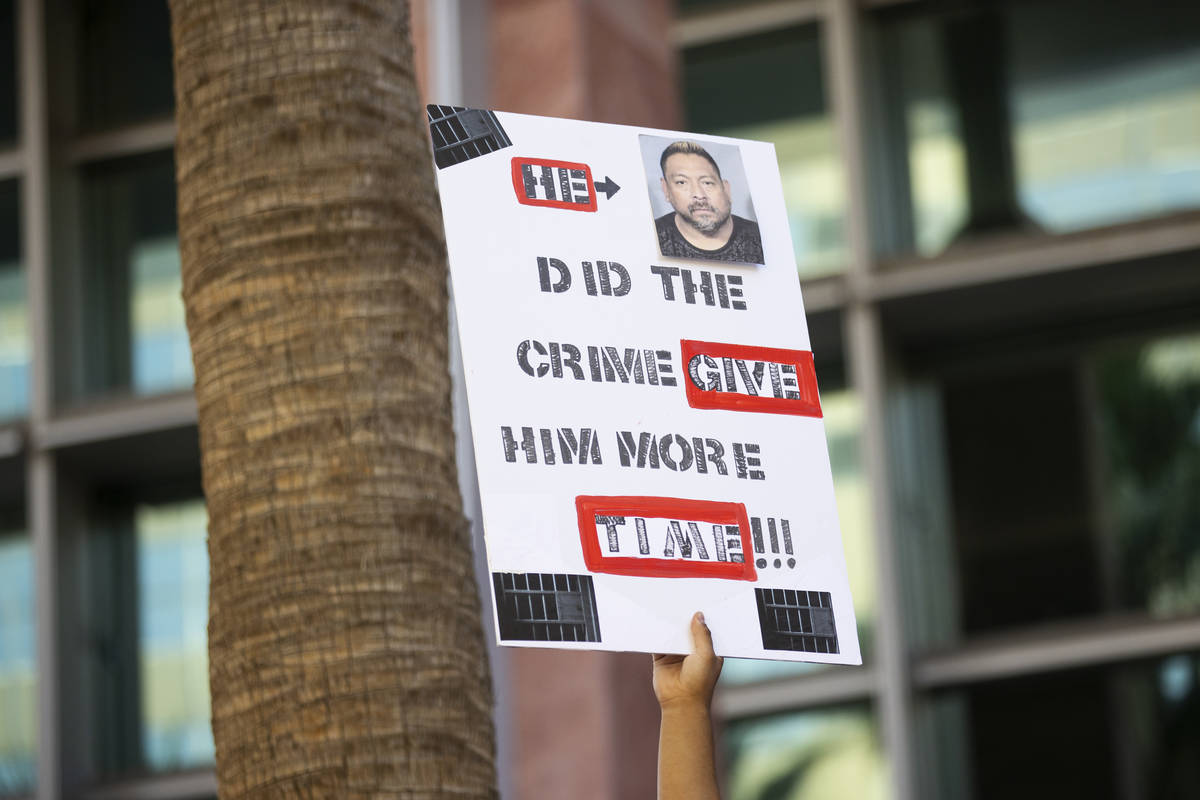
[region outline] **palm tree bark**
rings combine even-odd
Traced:
[[[449,381],[444,241],[409,40],[407,4],[391,0],[171,0],[178,134],[176,154],[184,295],[195,368],[211,571],[209,654],[218,781],[222,797],[495,797],[490,686],[466,526],[456,483]]]

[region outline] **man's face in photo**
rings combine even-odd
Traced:
[[[715,232],[730,218],[731,204],[729,182],[721,179],[713,165],[703,155],[676,153],[668,157],[664,165],[663,192],[678,216],[702,233],[707,235]]]

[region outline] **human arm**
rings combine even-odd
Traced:
[[[658,800],[720,800],[716,774],[710,708],[713,691],[723,663],[714,653],[711,635],[701,612],[692,617],[690,626],[692,649],[689,655],[653,655],[653,684],[661,711],[658,774]]]

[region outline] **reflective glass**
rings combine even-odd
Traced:
[[[16,77],[15,16],[16,10],[14,0],[0,0],[0,150],[17,139],[17,106]]]
[[[67,672],[82,676],[92,724],[87,756],[96,777],[103,779],[153,771],[175,771],[213,763],[206,647],[208,573],[205,539],[206,511],[202,500],[166,503],[103,505],[94,509],[86,542],[87,579],[83,580],[86,628],[79,665],[68,662]]]
[[[806,277],[842,270],[846,256],[844,184],[832,119],[826,102],[818,26],[808,25],[686,49],[683,53],[684,99],[688,130],[773,142],[776,148],[793,242],[800,274]]]
[[[884,250],[935,254],[952,243],[1003,230],[1067,232],[1200,207],[1200,40],[1184,32],[1200,29],[1200,5],[1166,4],[1146,14],[1132,1],[1098,4],[1080,0],[984,6],[952,15],[897,9],[876,14],[884,150],[881,175],[877,212],[884,219]]]
[[[25,278],[20,259],[17,181],[0,182],[0,420],[24,415],[28,405],[29,383],[29,336]]]
[[[1098,399],[1103,465],[1102,517],[1111,545],[1103,551],[1101,575],[1106,576],[1105,591],[1109,604],[1120,608],[1145,609],[1158,617],[1194,613],[1200,609],[1200,333],[1110,349],[1096,356],[1092,366]]]
[[[32,554],[29,540],[23,533],[0,526],[0,721],[0,795],[28,792],[34,787],[36,767],[36,678],[35,619]]]
[[[1149,662],[1018,678],[948,692],[931,697],[919,708],[922,747],[928,749],[919,797],[935,800],[1056,800],[1067,797],[1094,800],[1165,800],[1200,797],[1200,775],[1195,754],[1200,753],[1200,659],[1194,654],[1177,654]]]
[[[68,395],[147,394],[188,389],[192,384],[192,368],[181,291],[180,265],[176,232],[174,176],[171,155],[166,153],[88,166],[83,175],[87,227],[81,268],[83,292],[75,387]]]
[[[174,107],[172,57],[168,5],[154,0],[84,0],[75,4],[81,17],[78,22],[79,40],[78,57],[81,128],[94,129],[129,123],[152,117],[170,115]]]
[[[1137,342],[1097,346],[1091,353],[1066,360],[1034,359],[1018,368],[1010,366],[944,379],[943,390],[949,518],[948,557],[934,549],[907,555],[916,565],[911,583],[938,587],[921,613],[926,617],[928,644],[988,631],[1132,610],[1166,618],[1200,611],[1200,376],[1200,334],[1190,333]],[[935,566],[945,556],[954,562],[946,576]],[[941,479],[931,475],[924,483],[935,486]]]
[[[881,61],[878,71],[880,114],[885,134],[873,140],[885,149],[878,161],[881,187],[890,187],[874,195],[876,223],[882,227],[877,234],[885,251],[915,250],[925,255],[939,252],[960,232],[967,220],[968,196],[965,155],[957,110],[951,97],[939,20],[885,12],[879,14],[875,49]]]
[[[1016,173],[1021,206],[1035,222],[1051,232],[1067,231],[1200,206],[1200,40],[1193,34],[1200,29],[1200,6],[1193,3],[1167,3],[1149,13],[1133,2],[1103,4],[1074,0],[1049,4],[1013,4],[1008,23],[1013,44],[1011,96]]]
[[[177,238],[171,235],[138,241],[131,250],[129,259],[132,281],[131,326],[133,345],[131,382],[136,393],[160,392],[190,386],[192,382],[192,367],[182,295],[181,265]]]
[[[856,394],[847,390],[824,393],[821,399],[842,540],[854,604],[860,642],[865,660],[870,656],[876,615],[875,566],[871,531],[868,487],[860,455],[861,405]],[[729,658],[725,662],[721,680],[726,684],[735,684],[810,671],[821,666],[807,663]]]
[[[208,614],[208,563],[205,539],[206,511],[202,500],[178,504],[137,507],[134,516],[137,539],[138,602],[144,761],[146,767],[155,770],[172,770],[211,763],[214,757],[210,721],[206,634]]]
[[[887,796],[886,767],[875,719],[869,708],[856,706],[784,714],[732,723],[723,731],[722,742],[728,767],[726,793],[729,800],[825,800],[829,798],[854,798],[858,800],[884,800]]]

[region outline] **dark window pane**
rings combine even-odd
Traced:
[[[980,5],[971,10],[945,14],[899,9],[879,12],[876,17],[882,155],[877,214],[886,224],[884,249],[934,253],[953,243],[1004,230],[1063,232],[1200,207],[1200,42],[1189,33],[1200,28],[1200,5],[1167,3],[1146,14],[1133,2],[1098,4],[1080,0]]]
[[[6,527],[5,520],[0,520],[0,721],[0,795],[30,792],[35,783],[36,760],[36,666],[33,567],[30,543],[25,533]]]
[[[913,502],[929,504],[946,489],[945,509],[914,509],[909,501],[897,506],[905,530],[904,557],[913,571],[909,612],[919,646],[952,641],[959,636],[1130,610],[1166,618],[1200,611],[1200,357],[1200,335],[1192,332],[1132,344],[1100,345],[1089,355],[1031,360],[1029,366],[998,365],[943,379],[941,396],[946,444],[946,466],[937,457],[912,460],[916,466],[933,465],[927,474],[900,474],[897,484]],[[938,449],[937,427],[897,415],[908,427],[909,449]]]
[[[28,406],[29,384],[29,332],[25,280],[20,258],[18,207],[19,189],[17,181],[0,182],[0,420],[24,415]]]
[[[189,388],[193,382],[181,293],[181,279],[176,231],[174,175],[171,153],[88,166],[84,171],[85,234],[81,281],[87,301],[81,304],[82,324],[79,336],[76,383],[70,395],[96,396],[111,393],[154,393]]]
[[[97,129],[169,114],[173,111],[173,74],[168,5],[158,0],[85,0],[79,3],[81,48],[78,62],[82,129]]]
[[[209,694],[206,635],[208,615],[208,563],[205,537],[206,513],[203,501],[154,506],[137,506],[133,516],[137,534],[139,632],[142,676],[141,701],[145,766],[153,770],[179,769],[213,762],[213,746],[209,718]]]
[[[1177,615],[1200,611],[1200,334],[1163,339],[1139,346],[1124,346],[1099,355],[1094,366],[1100,422],[1101,453],[1104,461],[1103,519],[1112,544],[1102,555],[1113,563],[1101,573],[1111,576],[1105,589],[1108,602],[1122,608],[1145,608],[1157,615]]]
[[[949,470],[958,559],[962,630],[968,633],[1057,618],[1099,612],[1097,545],[1092,531],[1084,446],[1084,419],[1078,376],[1072,364],[946,382],[945,408],[949,447]]]
[[[811,118],[827,114],[818,30],[817,26],[803,26],[692,48],[684,52],[685,104],[689,125],[703,131],[765,123],[791,117]]]
[[[1018,797],[1031,800],[1083,797],[1101,800],[1132,798],[1167,800],[1200,796],[1200,775],[1195,754],[1200,751],[1200,659],[1193,655],[1174,655],[1154,662],[1020,678],[977,686],[936,696],[920,710],[926,722],[924,745],[933,752],[921,797],[948,800],[997,800]]]
[[[90,592],[86,611],[88,630],[86,655],[92,713],[96,721],[90,738],[98,777],[149,771],[171,771],[212,764],[213,752],[210,723],[206,641],[208,570],[205,540],[206,516],[202,500],[104,507],[94,512],[87,544]]]
[[[886,765],[880,744],[876,721],[870,709],[863,705],[792,713],[732,723],[725,729],[722,738],[727,767],[727,786],[724,795],[731,800],[771,800],[786,798],[854,798],[858,800],[882,800],[887,797]]]
[[[0,0],[0,149],[16,141],[17,135],[16,49],[15,42],[15,0]]]
[[[688,130],[774,142],[780,166],[793,241],[801,275],[812,275],[841,269],[846,257],[843,222],[845,211],[843,178],[832,121],[826,103],[818,27],[812,24],[688,49],[683,54],[684,99]]]

